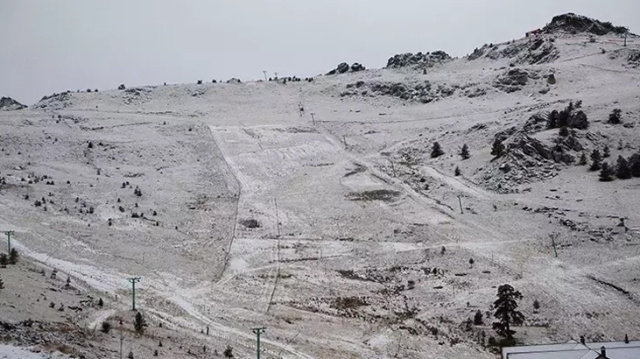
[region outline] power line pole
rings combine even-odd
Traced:
[[[312,118],[312,122],[315,127],[315,113],[311,112],[310,114]]]
[[[131,277],[133,278],[128,278],[128,282],[129,280],[132,284],[132,310],[136,311],[135,302],[135,284],[140,281],[141,278],[139,277]]]
[[[268,81],[267,76],[267,71],[265,70],[263,70],[264,78],[265,76],[265,81]]]
[[[15,233],[14,231],[10,230],[9,231],[5,231],[6,236],[7,234],[7,238],[8,248],[7,253],[10,254],[11,250],[11,235]]]
[[[257,359],[260,359],[260,335],[265,332],[266,328],[267,327],[262,327],[258,328],[253,328],[252,331],[257,337]]]
[[[461,214],[464,214],[462,205],[461,200],[461,196],[458,195],[457,198],[458,196],[459,203]]]
[[[122,331],[122,328],[120,328],[120,359],[122,359],[122,355],[123,355],[122,351],[123,345],[124,335]]]
[[[392,159],[388,159],[391,165],[392,170],[394,178],[395,176],[396,178],[396,173],[394,164]]]
[[[275,210],[276,222],[277,235],[280,236],[279,223],[279,217],[278,210],[277,199],[274,197]]]

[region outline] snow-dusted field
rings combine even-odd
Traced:
[[[560,58],[550,63],[516,66],[534,75],[517,91],[508,93],[493,85],[509,68],[510,58],[459,59],[422,71],[388,69],[317,78],[312,82],[140,86],[132,90],[69,94],[67,99],[51,98],[24,110],[0,112],[1,142],[0,171],[6,182],[0,191],[0,230],[15,229],[13,244],[25,255],[67,274],[113,300],[113,311],[127,310],[130,293],[126,277],[141,276],[137,304],[152,320],[211,343],[220,353],[229,343],[242,358],[254,352],[252,327],[268,326],[262,342],[266,357],[303,358],[402,357],[492,358],[492,354],[478,343],[483,331],[492,337],[490,317],[482,327],[463,324],[478,310],[489,313],[498,285],[508,283],[523,292],[522,310],[528,320],[516,337],[527,343],[561,341],[578,338],[611,339],[639,336],[640,217],[637,210],[639,178],[602,183],[587,168],[543,162],[530,171],[553,168],[543,180],[511,184],[506,194],[494,191],[497,181],[509,181],[490,154],[494,135],[513,126],[520,128],[532,115],[566,107],[569,101],[581,100],[592,127],[577,134],[586,150],[609,143],[612,159],[640,150],[640,69],[627,66],[616,37],[602,36],[594,44],[581,35],[556,38]],[[371,83],[399,82],[412,86],[425,81],[456,90],[427,104],[374,94]],[[621,108],[630,127],[608,125],[605,120],[613,108]],[[348,85],[363,81],[368,94],[343,95]],[[550,145],[557,130],[542,130],[531,135]],[[92,328],[115,312],[103,311],[85,321]],[[441,144],[446,154],[434,160],[428,155],[434,140]],[[465,142],[472,156],[464,161],[456,154]],[[554,257],[549,234],[557,234],[558,258]],[[482,89],[486,94],[469,98],[464,89]],[[549,86],[543,75],[554,72],[558,83]],[[567,220],[585,225],[585,230],[570,230]],[[625,217],[629,232],[615,226]],[[630,39],[630,49],[639,49],[639,39]],[[212,334],[203,338],[199,332],[208,325]],[[542,308],[534,313],[532,302],[539,299]],[[453,176],[457,165],[463,176]]]

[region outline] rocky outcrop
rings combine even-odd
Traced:
[[[515,68],[506,71],[495,80],[494,86],[508,93],[518,91],[528,84],[530,78],[536,79],[540,77],[536,74],[522,69]]]
[[[457,86],[449,86],[445,84],[438,84],[436,87],[427,81],[411,84],[400,82],[395,83],[391,82],[375,82],[367,83],[363,81],[358,82],[346,85],[347,91],[342,92],[341,96],[369,95],[390,96],[397,97],[403,100],[411,101],[415,101],[423,103],[428,103],[453,95],[458,88]]]
[[[420,52],[416,54],[411,53],[397,54],[390,58],[387,63],[387,68],[397,68],[410,67],[425,68],[432,67],[438,64],[444,63],[452,60],[451,56],[443,51],[437,51],[430,53],[424,53]]]
[[[20,110],[26,108],[27,106],[20,103],[13,99],[9,97],[3,97],[1,98],[0,99],[0,110],[7,111],[16,110]]]
[[[570,13],[560,15],[555,16],[549,24],[542,29],[544,33],[556,33],[563,32],[572,34],[583,33],[589,33],[597,35],[605,35],[610,33],[619,34],[624,34],[626,30],[623,26],[615,26],[608,22],[604,22],[584,16]]]
[[[367,68],[361,64],[356,62],[349,66],[349,64],[345,62],[338,64],[338,66],[334,69],[333,69],[327,73],[327,75],[331,75],[342,74],[349,72],[349,71],[354,72],[364,71]]]
[[[49,96],[43,96],[41,100],[32,107],[36,108],[62,109],[69,106],[69,100],[71,99],[71,95],[70,91],[59,93],[55,93]]]

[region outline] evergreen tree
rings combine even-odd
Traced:
[[[234,358],[233,351],[232,347],[228,345],[226,349],[224,350],[223,354],[225,358]]]
[[[617,160],[616,173],[616,177],[620,179],[628,179],[632,177],[631,172],[627,161],[624,157],[620,156],[619,156]]]
[[[600,169],[601,165],[602,157],[599,150],[598,149],[594,149],[591,154],[590,156],[592,163],[590,169],[592,171],[596,171]]]
[[[517,300],[521,300],[523,296],[520,292],[515,290],[509,283],[499,286],[497,295],[498,299],[492,304],[495,309],[494,317],[498,319],[498,321],[493,323],[493,328],[497,334],[511,340],[516,332],[510,328],[513,325],[517,325],[522,324],[525,318],[521,312],[517,311],[518,305]]]
[[[640,154],[635,154],[630,157],[628,161],[630,168],[631,173],[633,177],[640,177]]]
[[[444,153],[439,143],[438,142],[434,142],[431,153],[431,158],[436,158],[444,154]]]
[[[492,148],[491,155],[495,156],[495,158],[498,158],[504,155],[505,150],[505,146],[504,145],[499,139],[495,139],[493,143]]]
[[[536,300],[538,299],[534,300],[533,305],[534,310],[536,311],[540,309],[540,304],[538,300]]]
[[[459,176],[461,175],[461,171],[459,167],[456,167],[454,173],[455,176]]]
[[[141,312],[137,312],[134,322],[134,327],[137,333],[139,334],[143,334],[145,329],[147,326],[147,324]]]
[[[104,303],[102,298],[100,298],[98,302],[98,306],[101,307],[103,307]]]
[[[9,255],[9,264],[15,265],[18,261],[19,255],[16,249],[14,248],[12,248]]]
[[[474,325],[483,325],[483,316],[481,311],[479,310],[477,310],[474,316]]]
[[[583,152],[581,155],[579,162],[579,166],[580,165],[582,166],[587,165],[588,162],[586,154]]]
[[[4,284],[2,279],[0,277],[0,290],[4,289]]]
[[[605,145],[603,149],[603,158],[607,158],[610,157],[610,147],[609,149],[608,145]]]
[[[4,253],[0,253],[0,267],[2,268],[6,268],[7,264],[9,263],[7,255]]]
[[[470,158],[469,148],[468,148],[467,144],[464,144],[461,150],[460,155],[463,160]]]
[[[611,168],[607,162],[603,162],[602,165],[601,171],[599,175],[601,181],[606,182],[611,181],[614,179],[612,177],[614,173],[613,169]]]

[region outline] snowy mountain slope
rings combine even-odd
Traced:
[[[553,30],[533,37],[483,47],[467,57],[421,67],[408,66],[318,77],[312,82],[272,82],[147,86],[101,92],[60,94],[20,111],[1,113],[2,137],[0,222],[5,229],[15,229],[15,242],[25,254],[71,274],[111,296],[129,297],[127,276],[140,275],[139,307],[155,322],[162,322],[222,350],[230,343],[241,356],[253,353],[251,327],[267,325],[264,346],[266,356],[295,358],[404,357],[492,357],[478,338],[493,336],[489,317],[481,327],[464,324],[478,310],[487,315],[499,284],[510,283],[525,295],[521,305],[527,320],[516,336],[526,343],[561,341],[584,335],[595,340],[639,336],[637,268],[639,264],[638,178],[599,183],[597,173],[552,156],[558,129],[546,129],[546,114],[580,101],[590,125],[571,136],[583,149],[562,149],[577,161],[581,153],[610,146],[610,161],[639,152],[640,70],[634,65],[640,39],[631,35],[626,48],[617,34],[597,36]],[[507,155],[494,160],[490,148],[496,136],[505,142]],[[613,108],[621,109],[623,125],[606,123]],[[438,140],[445,155],[430,159],[431,146]],[[457,153],[467,143],[472,157],[463,161]],[[558,257],[553,256],[550,234],[557,235]],[[208,324],[214,333],[199,338],[199,331]],[[129,302],[119,301],[116,309],[125,311]],[[542,303],[539,312],[532,309],[534,298]],[[616,227],[622,217],[629,228]]]

